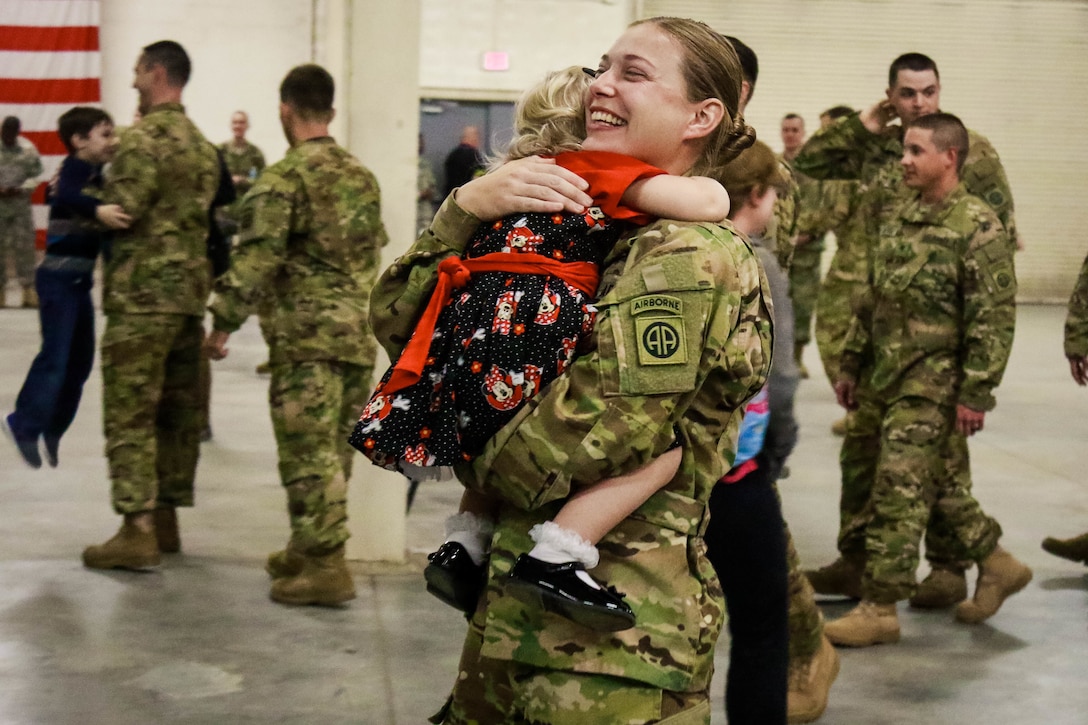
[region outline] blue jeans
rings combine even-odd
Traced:
[[[39,267],[36,272],[36,288],[40,302],[39,310],[42,345],[31,366],[16,402],[16,408],[11,420],[12,431],[18,439],[36,440],[41,435],[59,439],[72,423],[80,402],[83,386],[91,371],[95,352],[94,310],[90,292],[93,285],[93,273],[66,269],[48,269]]]

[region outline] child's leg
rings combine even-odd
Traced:
[[[487,557],[497,511],[497,501],[481,493],[465,488],[459,507],[458,513],[446,519],[445,525],[447,542],[455,542],[462,545],[476,565],[482,565]]]
[[[596,566],[598,558],[595,545],[610,531],[671,480],[677,472],[682,454],[681,448],[673,448],[632,473],[605,480],[577,491],[566,502],[553,521],[534,528],[532,533],[536,545],[529,556],[551,563],[580,560],[588,569]]]

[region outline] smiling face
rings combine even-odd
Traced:
[[[904,174],[904,182],[907,187],[920,190],[924,193],[940,185],[956,164],[955,152],[951,150],[940,151],[933,138],[934,130],[908,127],[904,139],[904,152],[901,162]]]
[[[583,148],[626,154],[673,173],[684,173],[692,165],[691,150],[685,148],[685,141],[693,138],[689,124],[701,105],[687,100],[688,88],[681,69],[682,50],[674,39],[650,22],[629,27],[601,60],[597,76],[588,89],[586,103],[586,138]]]
[[[887,90],[887,97],[905,126],[920,117],[938,112],[940,104],[940,85],[935,71],[931,70],[918,71],[902,69],[897,72],[895,85]]]
[[[75,133],[72,137],[72,143],[75,148],[77,157],[92,164],[104,164],[111,161],[116,152],[119,145],[119,139],[114,133],[114,125],[108,121],[102,121],[93,127],[86,137]]]

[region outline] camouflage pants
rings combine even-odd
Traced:
[[[816,307],[820,284],[820,266],[823,249],[823,240],[815,240],[807,244],[796,247],[793,256],[792,265],[789,270],[789,293],[793,304],[794,318],[794,338],[796,346],[806,346],[811,340],[812,319]]]
[[[8,263],[9,255],[13,260],[18,281],[23,288],[32,287],[34,283],[35,259],[35,234],[29,198],[0,199],[0,294],[7,286]]]
[[[948,477],[949,465],[969,471],[965,438],[952,435],[955,409],[915,396],[886,401],[867,395],[860,397],[860,405],[847,434],[856,451],[867,451],[867,459],[843,460],[844,487],[847,469],[871,482],[872,489],[867,506],[869,521],[864,537],[867,561],[862,590],[866,599],[885,604],[909,598],[915,592],[920,543],[932,511],[938,511],[951,534],[952,554],[956,560],[979,561],[994,550],[1002,532],[997,522],[985,515],[960,477]]]
[[[286,489],[293,545],[303,552],[324,553],[338,546],[348,539],[346,498],[355,450],[346,442],[369,398],[373,367],[328,361],[276,363],[272,365],[269,398],[273,427],[277,443],[281,481]]]
[[[708,725],[711,721],[709,692],[671,692],[635,681],[612,676],[543,669],[515,662],[482,657],[480,652],[483,641],[482,619],[486,611],[482,606],[470,622],[453,692],[442,710],[432,718],[430,722],[448,725],[612,725],[616,723],[676,725]]]
[[[123,514],[152,510],[157,506],[193,506],[193,485],[198,457],[201,417],[199,371],[203,333],[202,318],[175,314],[109,314],[101,347],[101,364],[103,380],[103,419],[114,509]]]
[[[788,572],[789,618],[789,657],[791,663],[809,661],[819,649],[822,641],[824,623],[822,613],[815,599],[815,593],[807,577],[803,574],[799,557],[787,523],[786,528],[786,548]]]

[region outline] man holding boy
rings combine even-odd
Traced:
[[[114,509],[125,517],[120,531],[104,544],[88,547],[82,556],[86,567],[141,569],[159,564],[160,553],[180,550],[175,507],[192,505],[202,417],[199,384],[204,307],[210,291],[207,243],[210,210],[219,185],[220,167],[216,151],[186,115],[180,100],[192,68],[184,47],[173,41],[160,41],[143,48],[134,70],[142,121],[125,132],[102,193],[106,201],[120,204],[132,218],[132,227],[115,238],[107,265],[103,306],[107,322],[101,348],[103,384],[103,416]]]
[[[74,419],[84,384],[93,366],[95,340],[94,313],[91,292],[96,257],[106,240],[104,227],[126,229],[130,220],[119,205],[107,205],[87,193],[102,188],[102,167],[114,157],[118,143],[110,116],[99,108],[76,106],[59,117],[59,134],[69,152],[61,166],[51,199],[46,254],[34,276],[40,307],[42,347],[32,364],[16,402],[16,409],[0,422],[25,462],[34,469],[42,466],[38,439],[43,439],[46,459],[53,468],[58,464],[59,441]]]

